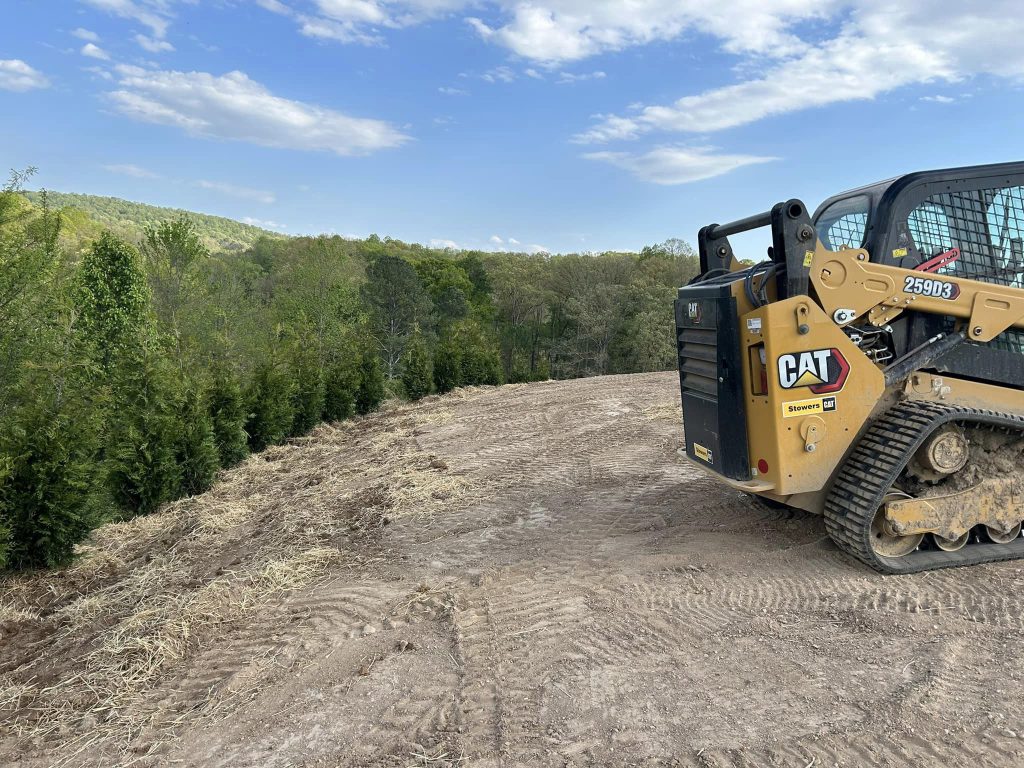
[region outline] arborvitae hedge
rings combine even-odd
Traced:
[[[250,448],[254,451],[260,451],[268,446],[282,442],[290,433],[295,418],[294,403],[295,384],[287,367],[276,362],[268,360],[261,363],[255,369],[246,397],[249,416],[246,427]]]
[[[386,397],[386,389],[382,367],[379,356],[372,350],[364,349],[361,354],[359,369],[359,383],[355,398],[357,413],[366,414],[377,409]]]
[[[308,434],[323,418],[326,393],[323,373],[318,358],[310,349],[298,349],[293,356],[289,371],[294,384],[292,392],[292,408],[294,416],[289,434],[294,437]]]
[[[237,378],[233,372],[225,366],[220,366],[214,373],[208,397],[208,407],[220,466],[227,468],[233,467],[245,459],[249,452],[247,435],[245,425],[248,418],[245,401]]]
[[[178,412],[179,397],[173,370],[167,360],[151,348],[143,348],[135,359],[128,357],[119,364],[113,375],[113,402],[109,415],[109,430],[106,448],[107,480],[112,496],[126,513],[143,514],[154,511],[161,503],[176,498],[182,486],[183,468],[179,461],[178,444],[180,416]]]
[[[433,380],[433,365],[422,335],[417,333],[410,342],[406,352],[406,358],[401,377],[406,396],[411,400],[418,400],[429,394],[432,388]]]
[[[343,420],[354,415],[356,411],[356,395],[360,380],[360,368],[358,361],[349,356],[339,358],[329,365],[325,372],[325,387],[324,420],[330,422]]]
[[[189,382],[179,398],[174,438],[175,455],[180,469],[180,486],[177,496],[192,496],[206,491],[213,483],[220,465],[220,460],[213,423],[202,386],[197,382]]]
[[[81,409],[81,400],[60,403],[51,391],[44,399],[29,403],[15,413],[0,437],[0,566],[23,567],[57,566],[70,561],[75,546],[98,522],[100,493],[95,463],[97,428],[93,415]]]

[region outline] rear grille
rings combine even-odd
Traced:
[[[679,369],[681,373],[681,384],[683,391],[699,392],[717,401],[718,397],[718,365],[717,330],[688,328],[681,330],[678,337],[679,361]]]

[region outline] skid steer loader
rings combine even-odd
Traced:
[[[777,204],[769,212],[699,230],[700,275],[678,292],[675,315],[687,458],[730,485],[771,505],[786,505],[824,515],[827,531],[841,549],[881,572],[900,573],[1023,557],[1024,481],[1024,162],[912,173],[828,198],[813,215],[796,198]],[[736,258],[728,237],[763,227],[772,231],[767,259],[748,267]]]

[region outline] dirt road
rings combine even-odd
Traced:
[[[17,765],[284,766],[1000,766],[1024,764],[1022,566],[1010,563],[907,577],[880,577],[840,555],[815,516],[767,512],[688,466],[677,456],[682,434],[673,373],[463,391],[334,428],[249,460],[203,497],[178,503],[158,516],[102,531],[80,564],[61,574],[9,581],[2,592],[0,763]]]

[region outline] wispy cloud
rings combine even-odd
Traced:
[[[141,179],[157,179],[161,178],[159,174],[134,164],[109,164],[101,166],[109,172]]]
[[[84,56],[99,60],[108,61],[110,58],[109,54],[104,50],[93,43],[87,43],[81,48],[80,53]]]
[[[266,220],[253,217],[245,216],[240,220],[246,224],[272,230],[284,231],[288,229],[286,225],[270,220]]]
[[[455,96],[456,95],[466,95],[467,91],[458,88],[447,86],[443,86],[438,88],[438,92],[445,95]]]
[[[170,43],[165,40],[160,40],[152,38],[142,34],[136,34],[134,37],[135,42],[146,51],[154,54],[159,53],[174,51],[175,47]]]
[[[71,34],[76,37],[83,40],[96,43],[100,41],[100,37],[97,33],[87,29],[79,27],[73,30]]]
[[[194,136],[241,141],[264,146],[301,150],[328,151],[340,155],[360,155],[401,145],[410,139],[389,123],[381,120],[353,117],[334,110],[278,96],[237,70],[220,76],[202,72],[163,71],[122,65],[116,68],[120,76],[119,89],[108,94],[109,100],[118,111],[132,119],[177,127]]]
[[[49,87],[50,81],[45,75],[32,67],[22,60],[18,59],[0,60],[0,89],[17,92],[21,92]]]
[[[580,73],[578,74],[564,71],[559,73],[558,78],[556,82],[560,84],[573,84],[578,82],[582,82],[590,80],[601,80],[606,78],[606,73],[603,71],[595,71],[588,73]]]
[[[644,153],[615,152],[605,151],[585,154],[583,158],[605,162],[628,171],[641,180],[662,185],[675,185],[688,183],[719,176],[745,166],[769,162],[777,158],[739,154],[720,154],[710,147],[661,146]]]
[[[86,4],[115,16],[138,22],[149,28],[156,39],[165,37],[169,24],[169,2],[165,0],[80,0]]]
[[[222,194],[227,196],[268,204],[276,202],[276,196],[271,192],[223,182],[204,180],[195,181],[195,186]]]

